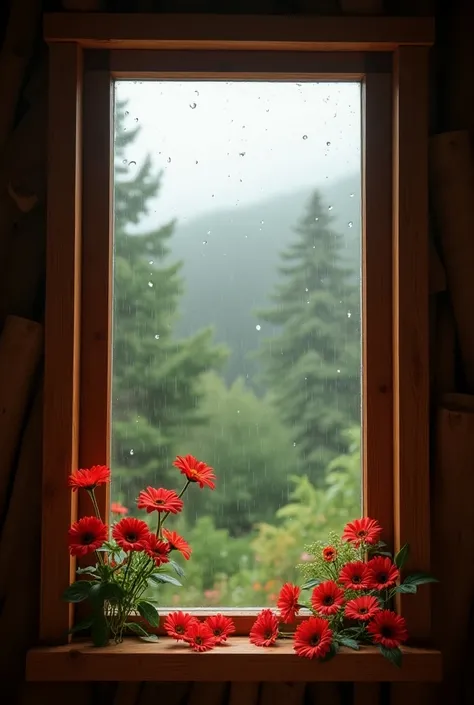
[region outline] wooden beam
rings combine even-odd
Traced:
[[[48,182],[46,292],[43,481],[42,567],[40,621],[40,638],[42,642],[55,643],[64,642],[71,624],[72,606],[62,601],[62,593],[74,576],[74,566],[68,555],[67,531],[76,510],[75,503],[76,497],[67,485],[67,477],[78,464],[79,389],[80,261],[81,229],[81,128],[82,50],[75,44],[59,44],[50,47],[49,106],[49,165]]]
[[[342,51],[392,51],[399,45],[432,45],[434,40],[434,23],[431,18],[363,17],[248,16],[149,14],[108,14],[55,13],[44,16],[44,36],[47,43],[62,42],[75,42],[86,48],[103,49],[246,49]]]
[[[410,545],[409,569],[426,570],[430,569],[429,406],[428,261],[428,51],[423,48],[403,47],[395,54],[394,139],[394,260],[393,264],[394,344],[394,480],[395,546],[396,550],[408,541]],[[414,640],[424,640],[430,636],[430,610],[429,587],[423,586],[418,595],[403,596],[399,606],[408,623],[409,632]]]

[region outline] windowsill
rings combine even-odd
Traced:
[[[252,681],[275,682],[341,681],[362,682],[401,681],[437,682],[442,678],[441,652],[431,649],[407,647],[403,649],[403,663],[400,669],[390,663],[374,648],[364,647],[359,651],[344,649],[330,662],[321,663],[297,657],[293,651],[291,642],[283,641],[271,648],[259,648],[251,645],[246,637],[234,637],[230,643],[200,655],[166,637],[156,644],[144,643],[134,639],[127,639],[122,644],[101,648],[93,648],[89,642],[77,642],[63,646],[31,649],[27,656],[26,681],[156,681],[164,678],[168,681]]]

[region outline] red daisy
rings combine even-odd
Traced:
[[[367,564],[361,561],[354,562],[351,562],[344,565],[339,574],[339,581],[344,585],[346,589],[358,590],[363,589],[367,589],[369,586],[369,576]]]
[[[167,635],[177,640],[183,640],[186,632],[192,623],[197,621],[196,617],[181,611],[168,614],[164,622],[164,629]]]
[[[119,502],[112,502],[111,505],[111,512],[114,514],[120,515],[124,515],[128,514],[128,508],[123,505]]]
[[[269,609],[264,609],[259,614],[250,631],[250,642],[257,646],[267,647],[274,644],[278,636],[278,619],[274,613]]]
[[[372,636],[374,643],[380,644],[388,649],[393,649],[399,647],[401,643],[408,639],[408,633],[406,627],[406,623],[404,618],[389,610],[380,610],[368,625],[367,630]]]
[[[389,557],[377,556],[368,562],[369,587],[373,589],[380,590],[394,585],[400,576],[398,568],[393,564]]]
[[[278,597],[277,606],[280,611],[280,616],[284,623],[288,623],[293,622],[299,611],[299,606],[298,602],[301,591],[299,587],[289,583],[285,583],[281,589]]]
[[[330,580],[321,583],[313,589],[311,599],[311,603],[314,610],[318,613],[324,615],[332,615],[336,613],[342,605],[344,601],[344,592],[335,582]]]
[[[169,544],[171,550],[178,550],[183,556],[187,560],[189,560],[192,550],[187,541],[176,532],[167,530],[168,529],[163,528],[163,535],[166,540]]]
[[[226,641],[228,636],[235,632],[235,626],[232,619],[221,614],[217,614],[207,618],[205,622],[211,630],[215,640],[215,644],[218,645]]]
[[[175,491],[162,488],[156,489],[152,487],[148,487],[147,489],[140,492],[137,501],[137,508],[146,510],[148,514],[154,511],[176,514],[182,510],[184,504]]]
[[[323,549],[322,553],[324,561],[329,562],[333,562],[336,560],[337,556],[337,550],[332,546],[328,546]]]
[[[184,457],[178,455],[172,465],[180,469],[181,473],[185,475],[190,482],[197,482],[202,490],[203,486],[207,486],[212,490],[216,489],[214,481],[216,479],[213,468],[209,466],[205,463],[197,460],[193,455],[187,455]]]
[[[72,524],[68,532],[69,536],[69,551],[72,556],[83,556],[100,548],[107,539],[108,535],[107,527],[101,520],[96,517],[91,516],[82,518],[78,521]]]
[[[347,602],[344,613],[347,618],[355,620],[367,621],[373,618],[377,612],[381,610],[380,604],[376,598],[368,595],[364,595],[351,600]]]
[[[196,621],[190,624],[185,634],[184,639],[194,651],[203,652],[213,649],[216,643],[212,630],[205,622],[200,622],[196,620]]]
[[[145,549],[150,536],[149,528],[144,521],[131,517],[121,519],[113,528],[112,535],[118,545],[125,551],[140,551]]]
[[[79,469],[74,471],[69,477],[68,484],[72,487],[73,491],[80,489],[84,489],[90,491],[94,490],[97,486],[106,483],[110,481],[110,470],[107,466],[99,465],[95,465],[88,469]]]
[[[325,656],[331,648],[332,640],[332,632],[327,621],[319,617],[312,617],[300,623],[296,629],[294,637],[294,649],[297,655],[308,658],[321,658]]]
[[[368,517],[364,517],[348,523],[343,530],[342,539],[351,543],[357,547],[362,543],[373,545],[379,541],[383,529],[377,521]]]
[[[169,562],[170,544],[160,539],[154,534],[150,533],[144,547],[145,551],[154,561],[156,566],[158,567],[163,564]]]

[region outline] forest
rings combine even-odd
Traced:
[[[272,604],[283,580],[298,579],[297,565],[309,558],[303,548],[361,513],[361,447],[360,176],[351,175],[325,189],[309,189],[271,198],[236,212],[217,211],[181,226],[179,220],[151,230],[141,227],[159,193],[164,178],[149,155],[131,176],[127,159],[140,128],[122,130],[127,105],[120,101],[116,103],[112,436],[112,500],[138,516],[135,503],[139,490],[148,485],[180,489],[180,474],[171,464],[176,454],[192,454],[212,466],[218,479],[213,492],[190,487],[181,516],[170,518],[169,526],[184,536],[194,550],[180,588],[162,585],[158,599],[164,606],[260,606]],[[210,243],[201,232],[219,233],[221,237]]]

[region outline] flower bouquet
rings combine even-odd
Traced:
[[[168,518],[182,511],[184,504],[182,498],[191,483],[214,490],[215,475],[212,468],[192,456],[177,457],[173,463],[185,477],[185,484],[179,494],[172,490],[149,487],[139,493],[136,507],[157,515],[156,528],[153,532],[144,520],[125,516],[112,525],[111,533],[101,517],[95,495],[95,487],[110,482],[110,469],[102,465],[74,471],[68,480],[73,491],[84,490],[89,494],[95,515],[84,517],[73,523],[69,530],[69,551],[72,556],[81,557],[94,554],[96,563],[77,568],[79,579],[68,587],[63,596],[66,601],[76,603],[87,600],[90,604],[90,616],[73,627],[73,632],[90,630],[94,646],[105,646],[111,637],[118,644],[126,633],[135,634],[147,641],[157,641],[156,635],[149,633],[143,624],[131,619],[132,615],[140,615],[148,626],[158,627],[159,615],[153,600],[142,599],[148,587],[167,583],[182,586],[170,569],[180,578],[185,574],[180,565],[171,558],[172,552],[178,550],[187,561],[191,555],[191,548],[184,538],[164,526]],[[113,509],[116,514],[127,514],[127,508],[115,503]]]
[[[427,573],[414,573],[401,579],[400,572],[408,559],[409,545],[404,545],[393,559],[381,537],[382,528],[377,521],[367,517],[351,521],[345,526],[342,537],[331,533],[328,544],[318,542],[304,549],[312,559],[300,566],[306,580],[302,587],[287,583],[281,589],[277,603],[279,614],[267,608],[259,614],[250,632],[250,640],[253,644],[264,647],[273,645],[278,637],[292,638],[297,656],[326,660],[335,656],[341,645],[358,651],[361,645],[376,645],[384,656],[397,666],[401,665],[402,656],[400,645],[409,639],[405,619],[390,608],[396,593],[416,593],[419,585],[437,581]],[[312,614],[298,623],[295,629],[281,628],[281,622],[285,625],[294,623],[301,608],[307,608]],[[308,599],[301,598],[302,591],[311,591]]]

